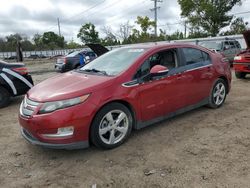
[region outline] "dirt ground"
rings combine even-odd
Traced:
[[[92,146],[88,149],[68,151],[44,149],[27,143],[20,134],[20,129],[17,118],[19,107],[22,97],[15,98],[10,106],[0,110],[0,187],[23,187],[27,188],[36,187],[114,187],[146,187],[150,188],[167,187],[208,187],[243,188],[250,187],[250,88],[250,77],[244,80],[233,78],[231,91],[223,107],[214,110],[203,107],[147,128],[138,131],[134,131],[127,142],[118,148],[106,151],[98,149]],[[52,72],[53,64],[49,62],[31,63],[26,63],[34,76],[35,84],[58,73]]]

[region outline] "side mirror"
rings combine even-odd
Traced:
[[[89,56],[85,56],[85,64],[90,62],[90,57]]]
[[[152,67],[150,71],[150,74],[156,76],[160,76],[168,73],[169,71],[170,70],[166,67],[161,65],[156,65]]]

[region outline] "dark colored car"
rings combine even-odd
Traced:
[[[225,39],[227,40],[219,41],[205,41],[200,44],[200,45],[216,52],[220,53],[226,57],[229,61],[231,65],[232,64],[235,56],[236,55],[241,52],[241,47],[240,43],[236,40],[232,39]]]
[[[235,76],[240,79],[245,78],[246,75],[249,74],[250,74],[250,30],[249,30],[245,32],[244,31],[243,35],[245,39],[247,47],[248,48],[235,56],[234,60],[233,67],[235,71]]]
[[[46,58],[46,56],[41,54],[40,55],[36,54],[32,54],[27,58],[34,59]]]
[[[222,55],[198,46],[185,44],[166,44],[164,45],[150,45],[138,46],[115,49],[100,56],[83,67],[46,80],[32,88],[27,94],[20,107],[19,121],[23,137],[31,143],[46,147],[71,149],[88,147],[90,142],[99,147],[109,149],[121,145],[129,136],[133,129],[140,129],[147,126],[193,109],[206,105],[212,108],[217,108],[223,105],[231,86],[231,73],[229,64]]]
[[[63,72],[69,71],[74,69],[80,67],[80,59],[82,55],[84,59],[85,58],[88,57],[89,60],[92,60],[96,58],[97,56],[94,52],[88,51],[75,51],[65,56],[59,57],[55,65],[55,69],[58,71]]]
[[[2,108],[6,106],[10,103],[10,97],[18,96],[21,95],[26,94],[27,91],[33,86],[33,82],[32,78],[28,73],[27,69],[24,64],[20,63],[9,63],[2,61],[0,61],[0,108]]]

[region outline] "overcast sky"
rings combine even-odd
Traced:
[[[97,30],[101,33],[101,29],[104,26],[110,26],[114,31],[118,30],[120,24],[130,21],[130,24],[135,25],[134,21],[138,15],[144,16],[148,16],[153,19],[154,15],[150,8],[153,8],[153,1],[149,0],[72,0],[0,0],[0,36],[4,36],[15,33],[20,33],[25,34],[30,37],[37,33],[41,34],[47,31],[53,31],[58,33],[57,18],[59,18],[61,23],[61,32],[67,41],[72,39],[79,41],[76,37],[77,34],[81,25],[87,22],[91,22],[97,26]],[[162,0],[164,1],[158,5],[161,7],[158,12],[158,22],[159,28],[166,30],[167,34],[170,34],[177,30],[184,31],[184,26],[180,23],[181,19],[180,14],[180,7],[176,0]],[[235,6],[231,12],[234,13],[249,11],[250,7],[250,0],[243,0],[242,6]],[[242,14],[236,15],[244,18],[244,21],[248,21],[250,24],[250,13],[246,14]]]

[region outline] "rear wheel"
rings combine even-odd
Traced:
[[[92,124],[90,136],[92,143],[98,147],[105,149],[111,149],[116,147],[122,144],[129,136],[131,132],[132,128],[133,119],[131,113],[126,106],[123,105],[119,103],[111,103],[106,106],[103,107],[97,114]]]
[[[8,91],[3,87],[0,86],[0,108],[2,108],[8,106],[10,102],[10,95]]]
[[[244,79],[246,75],[246,73],[242,72],[235,72],[235,76],[240,79]]]
[[[214,85],[209,98],[209,102],[208,106],[211,108],[218,108],[223,105],[224,102],[226,98],[227,93],[227,89],[226,84],[224,80],[219,78],[220,79],[217,79]]]

